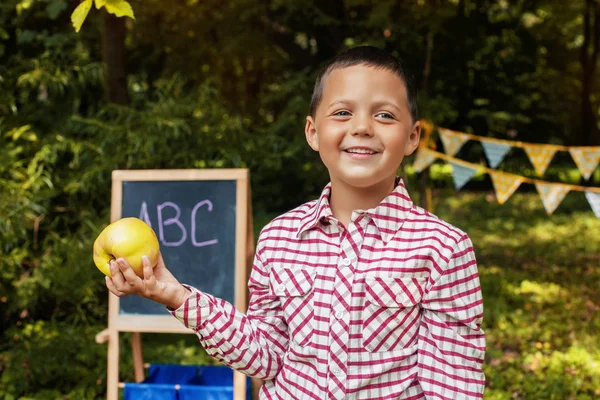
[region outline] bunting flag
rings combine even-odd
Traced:
[[[442,142],[444,146],[445,153],[449,155],[454,156],[458,152],[465,142],[469,141],[469,136],[461,133],[456,132],[443,128],[438,128]]]
[[[510,145],[492,142],[482,140],[481,143],[485,154],[489,164],[491,168],[496,168],[500,163],[511,148]]]
[[[582,147],[573,147],[569,148],[569,152],[577,166],[582,175],[586,180],[589,179],[593,172],[594,172],[600,161],[600,148],[589,149]]]
[[[415,171],[420,172],[425,169],[437,159],[441,159],[449,163],[452,167],[452,178],[455,186],[458,191],[481,169],[490,175],[498,202],[503,205],[523,183],[534,184],[541,198],[544,207],[548,215],[552,214],[570,191],[584,192],[587,199],[596,217],[600,218],[600,187],[589,187],[557,182],[553,183],[495,170],[512,148],[516,147],[524,149],[534,167],[537,174],[541,176],[545,173],[555,154],[559,151],[569,152],[583,177],[589,180],[600,163],[600,146],[565,146],[550,144],[536,144],[478,136],[467,133],[436,127],[444,147],[446,154],[429,147],[429,135],[434,128],[433,124],[424,123],[426,140],[422,141],[421,146],[413,164]],[[471,163],[453,157],[469,139],[481,142],[489,166]]]
[[[490,176],[496,193],[496,197],[499,204],[504,204],[510,197],[519,187],[524,180],[524,178],[519,176],[496,171],[489,171]]]
[[[600,193],[586,192],[585,191],[585,195],[592,209],[592,210],[597,218],[600,218]]]
[[[420,173],[432,164],[436,160],[436,156],[432,153],[426,150],[427,149],[422,149],[417,152],[415,160],[413,164],[413,167],[416,172]]]
[[[535,169],[538,176],[543,176],[547,168],[555,154],[558,149],[556,147],[549,145],[528,144],[523,147]]]
[[[570,190],[568,186],[564,185],[551,184],[547,183],[536,182],[535,185],[537,189],[548,215],[552,214]]]
[[[461,189],[475,174],[477,170],[476,168],[467,167],[456,163],[450,162],[452,169],[452,175],[455,186],[457,190]]]

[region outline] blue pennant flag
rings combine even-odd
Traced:
[[[491,168],[496,168],[500,163],[511,148],[511,146],[506,144],[502,144],[493,142],[489,142],[482,140],[481,143],[488,161]]]
[[[459,190],[476,174],[476,169],[457,164],[450,162],[452,167],[453,171],[452,175],[456,190]]]

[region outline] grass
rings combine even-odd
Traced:
[[[593,215],[582,193],[570,193],[552,216],[547,216],[537,193],[516,193],[503,206],[497,203],[492,193],[469,193],[440,190],[434,192],[434,213],[469,233],[476,250],[485,308],[484,326],[488,339],[485,367],[487,381],[485,400],[524,399],[591,399],[600,397],[600,220]],[[146,362],[211,363],[193,335],[157,335],[144,334]],[[254,226],[257,233],[274,215],[255,215]]]
[[[466,231],[470,236],[476,249],[485,308],[484,327],[489,340],[485,368],[487,380],[486,399],[589,399],[600,397],[600,271],[600,220],[594,216],[582,193],[570,193],[552,216],[546,215],[537,193],[517,194],[504,205],[498,205],[493,194],[481,194],[437,192],[435,207],[436,214]]]

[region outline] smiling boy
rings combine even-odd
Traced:
[[[249,283],[250,303],[246,315],[219,298],[180,283],[171,275],[161,260],[153,270],[145,259],[144,279],[138,278],[122,259],[111,265],[112,278],[107,278],[107,288],[116,295],[137,294],[168,306],[173,315],[196,332],[202,345],[211,356],[246,374],[266,381],[260,391],[260,399],[482,399],[485,379],[482,370],[485,348],[485,335],[481,328],[483,305],[473,247],[468,235],[413,204],[402,181],[395,176],[404,157],[413,153],[419,144],[420,126],[417,116],[415,83],[399,60],[374,47],[354,48],[334,58],[318,76],[305,129],[307,143],[319,153],[331,177],[319,198],[273,219],[261,232]]]

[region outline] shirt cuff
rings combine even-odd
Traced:
[[[167,307],[168,311],[176,318],[187,327],[197,332],[207,320],[213,309],[213,306],[211,296],[192,287],[186,284],[182,285],[191,291],[190,295],[178,309],[174,310]]]

